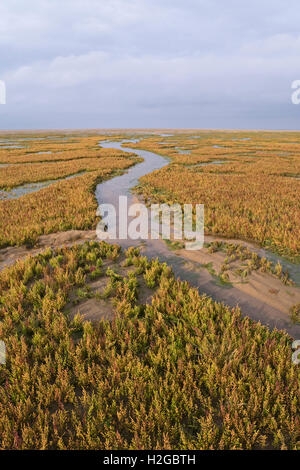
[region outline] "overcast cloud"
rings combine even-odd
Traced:
[[[243,128],[298,129],[300,122],[300,107],[291,103],[291,82],[300,78],[300,3],[296,0],[253,0],[249,2],[236,0],[14,0],[2,0],[0,7],[0,79],[7,83],[7,105],[0,105],[0,129],[50,128],[172,127],[183,128]]]

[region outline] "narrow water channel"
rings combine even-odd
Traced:
[[[75,174],[62,178],[33,183],[28,183],[14,187],[9,190],[0,190],[0,200],[17,199],[24,195],[36,192],[53,184],[62,181],[74,178],[81,175],[85,173],[85,171],[82,171]],[[8,165],[1,165],[4,166],[10,166]]]

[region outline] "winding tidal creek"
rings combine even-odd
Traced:
[[[117,243],[124,248],[135,245],[140,246],[142,254],[152,258],[157,258],[171,266],[176,277],[189,282],[193,286],[198,288],[199,292],[211,296],[214,300],[222,302],[232,307],[239,306],[243,314],[272,328],[284,329],[294,337],[300,337],[300,325],[293,325],[284,309],[285,305],[282,297],[277,299],[268,292],[272,290],[272,282],[278,281],[269,276],[270,286],[265,282],[264,275],[260,275],[263,281],[233,284],[229,289],[219,285],[213,280],[211,275],[203,266],[200,255],[181,249],[175,252],[170,250],[167,245],[162,239],[154,240],[149,237],[144,240],[120,239],[108,240],[113,243]],[[101,147],[116,149],[135,154],[143,158],[143,162],[132,167],[124,174],[108,180],[97,185],[95,193],[98,204],[111,204],[117,209],[119,205],[119,196],[128,196],[128,206],[137,202],[143,202],[138,200],[132,189],[137,186],[141,177],[149,173],[162,168],[168,164],[169,160],[155,153],[130,147],[130,143],[138,141],[125,139],[121,141],[109,141],[100,143]],[[274,262],[280,261],[284,269],[288,269],[290,276],[296,284],[300,284],[300,266],[289,262],[277,255],[248,243],[255,252]],[[210,241],[219,237],[206,236],[204,241]],[[293,287],[296,293],[291,295],[299,295],[299,287]],[[260,282],[263,287],[261,292],[259,286]],[[282,283],[282,292],[286,287]],[[243,243],[242,241],[233,240],[237,243]],[[118,211],[116,210],[118,223]]]

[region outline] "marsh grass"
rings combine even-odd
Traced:
[[[0,337],[7,345],[7,363],[0,368],[0,448],[7,449],[299,449],[300,436],[299,415],[299,391],[300,369],[291,363],[291,340],[287,334],[276,330],[271,331],[261,325],[241,316],[239,309],[231,309],[199,293],[185,282],[176,280],[168,266],[141,256],[135,247],[126,251],[126,264],[117,245],[92,242],[56,250],[49,249],[35,257],[29,257],[0,273]],[[98,260],[104,267],[108,259],[124,270],[124,266],[134,266],[153,291],[152,304],[138,305],[140,284],[134,271],[121,276],[115,268],[107,267],[103,274],[112,287],[110,295],[113,319],[87,322],[78,313],[72,320],[66,311],[66,306],[74,292],[83,303],[90,292],[87,286]]]

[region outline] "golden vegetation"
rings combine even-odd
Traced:
[[[241,244],[229,243],[221,241],[208,242],[203,245],[207,249],[208,253],[223,252],[225,256],[225,258],[219,273],[215,272],[212,266],[206,266],[209,270],[223,282],[225,283],[238,277],[242,280],[245,280],[254,272],[268,273],[276,277],[286,285],[293,285],[294,283],[290,277],[288,272],[284,270],[282,265],[279,261],[275,264],[271,261],[264,257],[259,256],[256,252],[249,249]],[[238,260],[241,263],[237,263]]]
[[[0,222],[1,226],[0,239],[0,247],[11,245],[34,245],[39,235],[72,229],[86,229],[95,227],[97,204],[93,192],[96,181],[100,180],[111,175],[111,171],[107,170],[101,173],[94,172],[85,175],[79,176],[71,180],[55,183],[48,187],[33,193],[25,195],[18,199],[3,201],[0,202]]]
[[[138,249],[129,249],[124,257],[118,246],[95,242],[51,251],[18,262],[0,273],[0,340],[6,341],[7,363],[0,366],[0,449],[300,449],[299,390],[300,369],[292,363],[291,337],[282,332],[272,330],[241,316],[239,309],[229,309],[175,279],[168,266],[141,256]],[[173,158],[170,165],[143,178],[140,190],[148,201],[204,203],[206,208],[206,230],[211,233],[254,240],[283,254],[296,258],[300,248],[299,165],[297,134],[201,132],[201,137],[180,135],[170,138],[150,137],[135,145]],[[134,164],[139,160],[120,151],[98,148],[99,136],[69,136],[67,140],[40,135],[38,140],[18,142],[26,149],[0,149],[0,162],[13,164],[0,170],[0,185],[6,188],[29,182],[60,178],[85,170],[85,174],[50,186],[15,200],[0,201],[0,246],[35,243],[39,235],[72,229],[90,229],[96,226],[95,184]],[[252,271],[270,272],[287,284],[291,282],[279,263],[275,266],[242,247],[223,242],[213,242],[205,247],[213,252],[223,250],[227,257],[218,276],[227,283],[228,266],[238,260],[246,261],[245,270],[238,274],[245,279]],[[93,323],[84,321],[85,301],[92,298],[99,306],[99,319]],[[101,320],[104,301],[111,310],[112,321]],[[151,305],[142,303],[145,288],[154,292]],[[70,316],[68,308],[71,302],[83,315]],[[299,304],[290,311],[293,321],[299,321]],[[92,290],[89,285],[103,279],[102,290]],[[219,159],[226,163],[201,166]],[[178,148],[191,154],[179,153]]]
[[[0,188],[10,188],[27,183],[39,182],[61,178],[62,178],[84,171],[122,169],[128,168],[129,164],[128,157],[114,156],[116,157],[89,158],[70,160],[61,162],[28,164],[24,165],[15,165],[8,167],[0,168]]]
[[[86,156],[85,158],[66,159],[66,161],[45,162],[21,164],[13,164],[8,167],[0,168],[0,187],[7,189],[26,183],[40,182],[62,178],[83,171],[89,172],[70,180],[53,183],[48,187],[33,193],[24,195],[18,199],[10,200],[0,200],[0,248],[9,245],[22,244],[33,245],[37,239],[39,235],[72,229],[85,229],[94,228],[96,224],[96,214],[97,204],[94,194],[95,187],[97,183],[135,164],[140,160],[127,153],[110,149],[92,148],[102,139],[97,136],[86,139],[78,145]],[[27,143],[28,147],[37,146],[38,144]],[[66,150],[67,155],[71,151]],[[61,143],[62,148],[66,145]]]
[[[22,141],[20,144],[23,148],[6,148],[6,145],[0,146],[0,163],[30,163],[41,162],[62,161],[85,158],[97,157],[118,156],[125,155],[125,153],[111,149],[104,149],[99,147],[99,142],[108,139],[102,136],[93,136],[86,138],[81,138],[77,137],[71,144],[68,140],[63,140],[58,142],[54,141],[52,142],[49,138],[42,141],[31,140],[27,142],[24,142],[24,148],[22,145]]]
[[[299,399],[300,369],[291,363],[291,341],[286,334],[268,329],[241,316],[238,309],[229,309],[175,279],[167,266],[140,256],[136,249],[129,249],[123,266],[131,266],[134,270],[124,275],[117,274],[120,266],[118,246],[92,242],[83,245],[46,252],[18,263],[0,274],[0,338],[7,344],[7,363],[0,368],[0,448],[6,449],[300,449]],[[96,277],[106,277],[108,288],[97,294],[114,302],[114,321],[85,322],[78,314],[71,321],[65,309],[72,293],[82,294],[83,287]],[[151,305],[139,305],[138,275],[142,275],[147,285],[156,289]],[[115,260],[115,267],[106,268],[106,259]]]
[[[206,233],[254,241],[267,248],[294,259],[300,259],[300,141],[297,133],[219,133],[207,132],[196,138],[179,135],[171,137],[145,139],[137,144],[131,144],[136,148],[143,148],[172,158],[172,164],[142,178],[142,186],[139,190],[149,200],[185,203],[201,203],[205,205],[205,223]],[[178,149],[191,150],[191,154],[179,154]],[[167,140],[171,143],[159,144]]]

